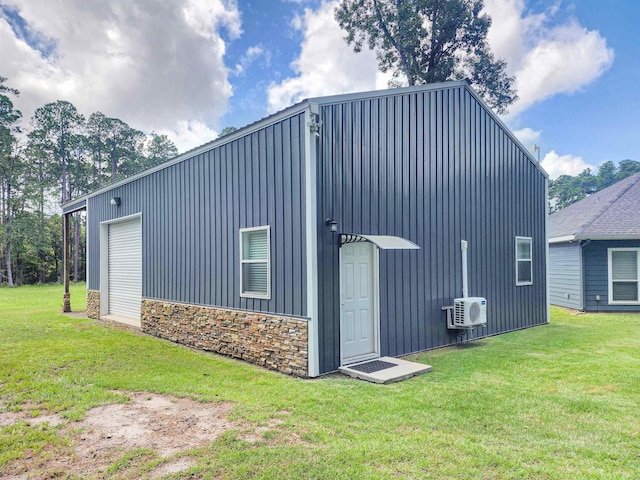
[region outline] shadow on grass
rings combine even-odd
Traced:
[[[471,349],[479,347],[483,347],[487,344],[485,342],[473,339],[474,340],[465,340],[461,342],[451,346],[452,349],[459,350],[464,350]]]

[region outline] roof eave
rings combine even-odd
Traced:
[[[583,240],[605,241],[622,240],[640,240],[640,233],[638,234],[622,234],[600,235],[569,235],[549,238],[549,244],[564,243]]]

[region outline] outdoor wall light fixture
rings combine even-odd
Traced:
[[[330,231],[333,232],[337,232],[338,228],[338,223],[336,220],[332,219],[327,219],[324,223],[328,226],[330,226]]]
[[[117,207],[120,206],[121,202],[121,201],[120,197],[111,197],[110,200],[110,204]]]

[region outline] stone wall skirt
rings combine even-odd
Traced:
[[[174,303],[143,298],[141,310],[141,328],[143,332],[189,346],[226,355],[288,374],[304,377],[308,377],[308,321],[303,319],[236,310]]]
[[[100,310],[100,292],[96,290],[87,290],[87,317],[94,319],[98,319]]]

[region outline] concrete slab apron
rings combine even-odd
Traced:
[[[354,364],[340,367],[339,371],[344,374],[360,379],[379,384],[386,384],[401,381],[414,376],[432,371],[432,367],[429,365],[421,364],[391,357],[382,357],[373,361],[388,363],[394,365],[387,368],[372,372],[364,372],[355,368],[369,363],[372,361],[361,362]]]

